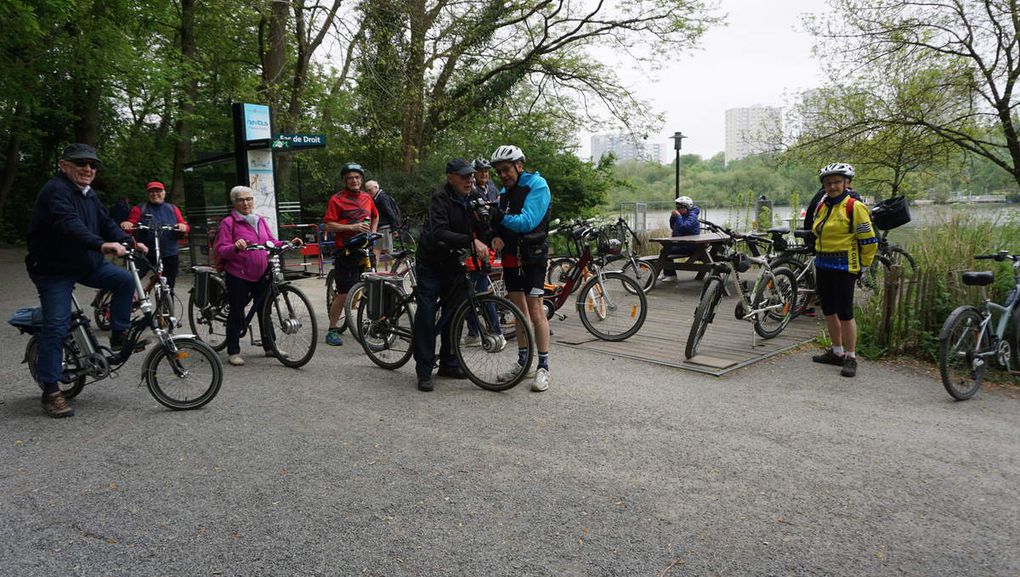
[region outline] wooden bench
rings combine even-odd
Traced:
[[[704,231],[699,234],[673,237],[664,237],[652,238],[648,240],[663,245],[658,257],[646,257],[647,260],[653,261],[658,272],[683,270],[697,272],[696,279],[702,279],[716,261],[713,257],[718,254],[718,251],[730,241],[730,235],[718,232]],[[687,255],[670,254],[674,248],[683,246],[691,253]]]

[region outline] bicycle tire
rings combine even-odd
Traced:
[[[755,290],[751,302],[752,309],[756,310],[768,307],[781,307],[777,309],[758,313],[753,322],[753,327],[756,333],[764,339],[770,339],[779,335],[786,327],[793,317],[793,312],[797,302],[796,276],[787,269],[781,267],[776,269],[762,271],[762,276],[756,284]],[[771,320],[773,324],[765,324]]]
[[[712,276],[706,280],[694,317],[685,347],[685,356],[688,360],[696,356],[702,339],[709,325],[714,319],[715,309],[721,297],[723,289],[723,282],[721,278]]]
[[[546,279],[549,284],[564,284],[566,280],[573,268],[577,264],[577,259],[572,257],[559,257],[549,261],[547,269]]]
[[[409,307],[410,302],[400,290],[388,283],[384,283],[384,290],[394,293],[389,296],[396,305],[395,310],[387,317],[374,320],[368,318],[367,299],[362,299],[357,310],[357,325],[362,331],[360,342],[363,349],[371,361],[380,367],[389,370],[397,370],[409,361],[413,353],[413,316]]]
[[[644,261],[636,260],[638,270],[636,272],[632,263],[628,261],[623,267],[621,272],[633,279],[641,288],[643,292],[647,293],[654,289],[657,279],[657,267],[649,261]]]
[[[769,264],[772,269],[785,268],[792,272],[797,282],[797,301],[793,313],[793,318],[801,315],[809,308],[815,306],[817,298],[815,277],[810,264],[794,257],[778,257]]]
[[[980,329],[982,317],[978,310],[971,306],[961,306],[954,310],[946,320],[939,334],[939,369],[944,389],[955,399],[961,401],[971,398],[980,389],[989,359],[975,368],[974,364],[974,351],[985,351],[988,347],[988,333]]]
[[[335,268],[328,273],[326,280],[326,310],[328,315],[331,308],[333,300],[336,295],[336,280]],[[337,329],[341,334],[347,330],[347,325],[345,313],[345,308],[341,306],[340,315],[337,324]]]
[[[263,340],[268,339],[271,351],[282,364],[291,368],[299,368],[308,363],[314,354],[318,341],[317,317],[309,299],[300,289],[291,285],[282,285],[277,288],[274,298],[263,303],[263,308],[261,333]],[[275,338],[267,339],[269,334],[274,334]]]
[[[80,371],[82,367],[78,359],[77,346],[72,339],[66,337],[63,343],[62,377],[58,385],[64,396],[69,399],[74,398],[82,391],[86,383],[87,375],[83,374],[72,380],[68,378],[66,373],[69,369],[73,371]],[[32,379],[43,389],[43,385],[37,381],[37,364],[38,350],[37,335],[32,335],[27,345],[25,356]]]
[[[1020,370],[1020,304],[1016,304],[1013,309],[1012,318],[1006,336],[1008,344],[1009,342],[1011,353],[1011,370],[1016,371]]]
[[[501,381],[499,377],[509,373],[515,364],[519,365],[519,349],[524,347],[527,351],[524,367],[530,367],[534,360],[535,350],[534,338],[524,313],[508,299],[490,294],[476,296],[474,301],[467,299],[459,306],[453,318],[451,342],[460,366],[471,381],[480,388],[490,391],[503,391],[513,388],[525,378],[527,370],[517,370],[510,379]],[[469,332],[469,320],[476,317],[481,345],[472,347],[462,346],[462,340]],[[502,332],[502,325],[500,319],[512,317],[516,332],[516,344]]]
[[[205,343],[191,337],[180,336],[174,337],[173,342],[178,352],[171,358],[165,346],[157,346],[148,354],[143,362],[142,372],[143,378],[151,395],[162,405],[173,410],[192,410],[204,406],[216,396],[222,384],[223,373],[222,364],[216,352]],[[170,363],[179,363],[186,373],[183,377],[176,374]]]
[[[220,278],[209,276],[210,289],[216,285],[218,290],[209,290],[209,304],[200,309],[195,302],[194,288],[190,290],[188,309],[188,316],[191,332],[217,352],[222,351],[226,346],[226,324],[229,311],[229,303],[227,299],[225,286]]]
[[[364,283],[360,281],[353,285],[347,294],[343,309],[343,317],[338,323],[338,327],[342,325],[350,330],[352,336],[360,345],[361,339],[361,335],[356,324],[357,320],[356,313],[364,296]]]
[[[579,292],[576,304],[581,322],[592,335],[607,341],[622,341],[636,334],[642,327],[647,315],[647,298],[636,281],[622,273],[612,272],[594,276],[583,285]],[[589,313],[594,313],[595,319]]]
[[[98,329],[103,331],[110,330],[111,326],[111,292],[104,289],[98,292],[94,300],[93,313],[93,318]]]

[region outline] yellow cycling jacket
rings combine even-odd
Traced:
[[[876,254],[878,239],[873,228],[869,211],[864,202],[852,199],[848,193],[839,202],[831,206],[823,200],[819,203],[812,230],[816,236],[815,247],[816,252],[815,263],[817,269],[836,270],[856,273],[870,266]]]

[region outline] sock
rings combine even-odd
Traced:
[[[537,369],[544,369],[549,370],[548,360],[549,360],[549,352],[538,352],[538,364]]]
[[[528,348],[518,348],[518,364],[523,367],[526,363]]]
[[[846,350],[845,355],[847,358],[855,359],[856,357],[855,351],[847,351]]]
[[[837,355],[838,356],[843,356],[844,354],[844,350],[842,346],[833,346],[832,349],[833,353]]]

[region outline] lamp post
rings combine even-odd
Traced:
[[[672,137],[674,141],[674,148],[676,152],[675,165],[675,175],[676,197],[680,197],[680,153],[682,146],[682,140],[687,137],[677,130]]]

